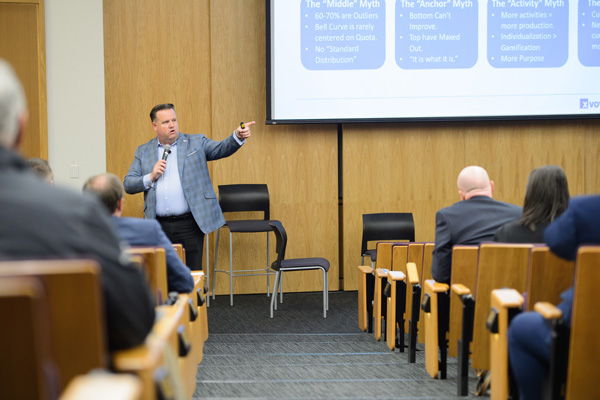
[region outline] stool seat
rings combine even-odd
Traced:
[[[328,272],[330,265],[328,260],[324,258],[317,257],[313,258],[299,258],[284,260],[281,263],[279,267],[280,270],[288,270],[300,268],[305,269],[309,269],[311,265],[314,268],[319,268],[324,270]]]
[[[273,230],[269,224],[270,220],[232,220],[226,222],[225,226],[229,228],[230,232],[242,233],[269,232]]]

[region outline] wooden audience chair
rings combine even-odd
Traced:
[[[418,273],[420,276],[422,269],[423,263],[423,259],[425,243],[409,243],[408,245],[406,262],[415,264],[416,271],[420,271]],[[405,331],[408,332],[409,330],[410,310],[412,309],[413,296],[411,286],[407,285],[406,299],[405,320]],[[408,275],[406,269],[406,263],[404,263],[403,268],[403,272]],[[420,298],[419,301],[420,304]]]
[[[172,244],[172,245],[174,249],[177,253],[183,264],[186,264],[186,261],[185,250],[182,244],[176,243]]]
[[[509,381],[508,340],[507,333],[510,322],[522,309],[524,302],[523,296],[517,290],[506,288],[492,290],[490,302],[491,308],[485,325],[490,332],[490,372],[492,384],[490,388],[490,395],[492,399],[509,399]]]
[[[569,400],[598,398],[600,394],[600,372],[597,365],[597,356],[600,352],[599,320],[595,316],[597,312],[597,302],[598,282],[600,282],[600,246],[581,246],[578,251],[575,263],[574,295],[570,330],[562,321],[562,313],[558,308],[547,302],[536,303],[534,309],[545,317],[553,326],[553,339],[548,386],[548,394],[550,399],[558,399],[565,398]]]
[[[450,347],[458,338],[458,332],[453,338],[451,334],[452,330],[459,332],[462,314],[455,300],[453,305],[459,309],[454,315],[451,307],[447,306],[449,301],[452,306],[449,290],[450,286],[436,282],[432,278],[425,282],[423,299],[421,309],[424,310],[423,305],[427,306],[429,299],[425,299],[425,296],[431,297],[435,296],[437,306],[429,311],[424,329],[434,332],[426,333],[425,346],[425,351],[434,353],[426,357],[428,364],[426,368],[432,377],[437,377],[439,372],[441,378],[445,380],[447,368],[446,364],[448,355],[456,356],[456,344],[454,344],[454,355],[450,351]],[[474,281],[477,265],[478,246],[455,245],[452,251],[452,282],[458,281],[470,284]],[[473,281],[465,278],[468,275],[473,277]],[[434,342],[427,342],[434,339]]]
[[[208,337],[208,331],[207,310],[206,303],[207,293],[204,292],[205,284],[205,277],[203,271],[193,271],[192,274],[194,281],[194,291],[190,294],[190,298],[192,298],[197,309],[197,318],[194,322],[193,337],[193,343],[196,345],[194,350],[198,364],[202,361],[203,355],[203,345]]]
[[[160,247],[149,247],[135,246],[127,250],[128,254],[141,256],[144,260],[143,269],[152,293],[153,293],[156,301],[156,305],[162,305],[168,296],[168,284],[167,279],[166,256],[165,250]]]
[[[477,269],[479,246],[475,245],[455,245],[452,250],[452,265],[451,288],[456,284],[461,284],[468,288],[475,288]],[[448,355],[452,357],[457,357],[458,353],[458,344],[462,330],[463,304],[457,296],[451,293],[450,300],[448,336]]]
[[[44,333],[51,342],[52,357],[60,375],[60,387],[65,389],[72,378],[97,368],[108,368],[107,338],[100,280],[100,268],[96,261],[68,259],[70,260],[51,260],[9,261],[0,263],[0,281],[10,277],[26,277],[38,280],[45,289],[50,327]]]
[[[414,363],[416,356],[416,332],[419,315],[419,300],[421,291],[416,264],[410,262],[406,264],[406,273],[398,270],[388,271],[388,279],[389,295],[387,301],[386,338],[386,342],[388,346],[392,351],[399,346],[400,352],[404,352],[404,333],[402,321],[404,318],[405,299],[403,295],[408,285],[412,298],[412,306],[411,310],[406,309],[406,317],[409,321],[408,357],[409,363]]]
[[[521,293],[525,290],[527,281],[527,274],[530,252],[534,245],[524,244],[505,244],[485,243],[480,245],[478,262],[476,288],[474,292],[462,284],[454,284],[452,289],[458,296],[464,306],[463,325],[459,347],[457,391],[459,396],[465,396],[468,392],[468,348],[472,337],[471,354],[471,367],[478,371],[479,378],[476,389],[476,394],[480,395],[486,392],[490,382],[490,377],[488,373],[490,369],[490,336],[486,328],[486,322],[490,307],[491,290],[506,287],[513,288]]]
[[[425,294],[421,303],[421,309],[423,310],[425,338],[425,361],[427,373],[433,378],[446,379],[447,373],[446,368],[447,364],[446,360],[447,356],[447,344],[445,336],[446,329],[443,323],[440,323],[438,312],[439,308],[438,305],[442,296],[448,297],[449,285],[437,282],[433,279],[425,280],[424,287]],[[440,357],[438,360],[438,348]]]
[[[560,258],[551,253],[547,246],[536,246],[531,249],[528,272],[526,297],[528,306],[523,308],[525,300],[515,289],[497,289],[492,291],[491,308],[486,325],[491,333],[490,363],[491,369],[491,394],[492,398],[505,398],[517,389],[509,383],[508,354],[508,347],[506,333],[511,320],[524,308],[528,311],[533,310],[533,304],[540,302],[548,302],[552,304],[557,304],[561,301],[560,294],[571,286],[572,282],[574,263]]]
[[[373,330],[374,336],[377,341],[381,340],[382,326],[387,314],[387,299],[382,292],[387,283],[387,272],[393,269],[394,248],[398,247],[395,253],[397,264],[405,265],[408,243],[381,242],[377,244],[377,261],[376,268],[373,272],[374,277],[373,304],[373,319],[374,323]]]
[[[131,373],[139,377],[142,383],[142,399],[179,398],[188,398],[192,396],[195,385],[195,376],[194,367],[197,371],[195,360],[191,355],[191,344],[189,334],[188,301],[187,294],[179,294],[172,305],[161,305],[156,308],[157,317],[154,325],[144,344],[131,349],[113,352],[113,368],[116,372]]]
[[[422,267],[419,271],[418,269],[421,289],[424,287],[424,282],[429,279],[433,279],[431,273],[431,268],[433,256],[434,243],[430,242],[424,244],[423,260]],[[422,290],[418,305],[420,312],[418,327],[418,343],[425,343],[424,322],[423,310],[420,307],[420,305],[424,295],[424,290]]]
[[[407,275],[400,271],[387,271],[387,284],[384,292],[387,299],[386,334],[386,343],[389,349],[393,352],[396,347],[400,347],[400,352],[404,352],[403,327],[403,311],[405,299],[406,284],[405,280]],[[402,326],[402,338],[397,337],[398,324]]]
[[[531,311],[537,302],[548,302],[552,304],[557,304],[561,301],[560,294],[572,285],[572,278],[574,275],[574,262],[562,259],[553,254],[546,245],[532,248],[528,273],[526,304],[526,310]]]
[[[408,300],[407,295],[407,286],[406,282],[407,270],[406,264],[409,250],[411,243],[392,243],[392,250],[391,271],[394,272],[393,277],[397,281],[393,284],[397,287],[392,296],[391,284],[389,277],[389,273],[386,277],[385,295],[387,298],[386,311],[384,319],[386,329],[385,334],[386,342],[390,343],[394,343],[394,348],[399,348],[399,352],[404,352],[405,344],[405,333],[408,329],[407,325],[404,321],[408,321],[409,317],[406,313]],[[387,309],[393,303],[393,312]],[[388,319],[392,316],[392,320]],[[393,336],[390,339],[389,335]]]
[[[422,291],[416,264],[412,263],[407,263],[407,285],[410,289],[412,298],[410,312],[408,335],[409,337],[408,342],[408,359],[409,363],[415,363],[416,359],[416,351],[418,330],[418,326],[421,310],[420,305],[421,291]],[[410,310],[407,307],[407,316]]]
[[[375,272],[375,268],[366,265],[358,266],[358,280],[359,284],[358,295],[358,319],[360,329],[369,333],[373,333],[374,314],[373,316],[374,304]],[[380,253],[383,259],[381,262],[382,265],[391,265],[391,243],[382,243],[383,247],[379,248],[380,243],[377,244],[376,251]],[[373,255],[372,260],[377,259],[377,255]]]
[[[37,279],[32,277],[3,277],[0,281],[0,320],[2,324],[0,331],[0,342],[2,358],[0,365],[0,381],[2,397],[8,399],[45,399],[56,398],[60,391],[60,384],[57,370],[52,357],[51,339],[49,335],[50,329],[50,323],[47,310],[47,297],[41,282]]]

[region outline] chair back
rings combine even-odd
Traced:
[[[0,320],[2,324],[0,331],[0,337],[2,360],[0,364],[0,384],[3,398],[12,399],[50,399],[58,397],[60,390],[58,376],[52,357],[51,339],[49,335],[50,329],[50,323],[48,315],[46,294],[41,283],[37,279],[30,277],[5,277],[0,280]]]
[[[219,204],[223,212],[263,212],[263,220],[270,220],[270,203],[268,189],[266,184],[232,184],[230,185],[218,185],[219,195]]]
[[[108,348],[102,291],[100,283],[101,279],[101,271],[97,262],[92,260],[45,260],[5,261],[0,264],[0,279],[3,280],[8,277],[26,277],[38,280],[45,289],[49,313],[50,331],[46,333],[51,341],[53,359],[59,371],[61,388],[65,388],[73,377],[84,374],[93,369],[108,367]]]
[[[505,287],[513,288],[522,293],[526,288],[530,252],[533,246],[529,244],[505,244],[485,243],[480,245],[478,259],[476,283],[472,351],[472,358],[471,367],[477,369],[490,370],[490,336],[485,324],[490,308],[491,293],[493,289],[497,289]]]
[[[529,311],[533,310],[534,304],[538,302],[549,302],[552,304],[559,304],[561,300],[560,294],[571,286],[573,282],[574,270],[574,262],[562,259],[550,252],[549,247],[544,246],[540,247],[534,247],[531,252],[528,274],[526,297],[526,309]]]
[[[572,313],[566,395],[566,400],[589,398],[598,398],[600,391],[598,384],[600,373],[597,364],[600,351],[600,337],[597,333],[600,329],[600,320],[595,316],[598,308],[597,303],[598,283],[600,279],[600,246],[581,246],[577,254],[575,276],[575,286]]]
[[[287,244],[287,234],[281,222],[276,220],[269,222],[269,223],[275,235],[276,239],[276,249],[277,259],[271,264],[271,268],[276,271],[278,271],[282,262],[285,258],[285,252]]]
[[[372,241],[387,240],[406,240],[410,242],[415,242],[415,234],[414,221],[412,213],[376,213],[372,214],[363,214],[363,230],[361,252],[362,256],[368,251],[368,242]]]

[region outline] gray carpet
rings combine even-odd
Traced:
[[[329,310],[326,320],[322,315],[322,293],[290,293],[284,295],[284,302],[275,313],[273,320],[269,318],[269,298],[265,295],[234,295],[234,306],[229,306],[229,296],[217,296],[208,309],[209,337],[204,347],[204,358],[198,369],[196,390],[193,399],[362,399],[466,399],[456,395],[456,359],[448,358],[448,380],[431,379],[425,371],[423,345],[419,345],[416,364],[408,364],[406,352],[390,351],[383,341],[377,342],[371,334],[363,333],[357,326],[357,292],[331,292],[329,299]],[[474,399],[475,374],[470,377],[469,387],[471,395],[467,399]]]

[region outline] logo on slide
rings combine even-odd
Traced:
[[[589,99],[585,98],[581,98],[580,101],[580,109],[585,109],[600,108],[600,101],[590,101]]]

